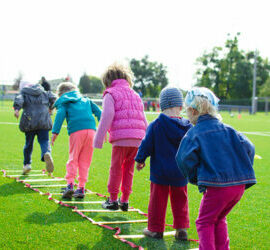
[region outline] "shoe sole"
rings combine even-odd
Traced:
[[[119,208],[120,207],[116,208],[109,208],[105,206],[104,207],[102,203],[102,207],[103,209],[112,210],[118,210]]]
[[[24,175],[28,174],[31,170],[32,169],[27,169],[29,170],[23,170],[22,175]]]
[[[62,198],[67,199],[71,199],[73,195],[74,191],[72,190],[68,191],[66,191],[65,194],[62,195]]]
[[[53,161],[50,155],[49,154],[45,154],[44,156],[44,160],[46,164],[46,170],[50,173],[51,173],[55,170],[54,169]]]
[[[122,211],[127,212],[128,210],[128,208],[122,208],[119,204],[119,207]]]
[[[73,193],[73,197],[75,198],[82,199],[86,196],[82,195],[74,195]]]

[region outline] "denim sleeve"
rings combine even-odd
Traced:
[[[13,107],[15,110],[19,110],[23,107],[24,101],[24,99],[22,95],[20,94],[16,96],[14,100]]]
[[[135,156],[135,161],[140,163],[144,163],[147,157],[151,156],[154,150],[153,136],[153,124],[150,124],[147,129],[146,132],[146,134],[143,140],[142,141],[137,153],[136,158]]]
[[[252,142],[243,134],[238,132],[238,135],[240,139],[241,144],[243,145],[244,149],[248,155],[251,162],[253,165],[255,153],[255,148]]]
[[[66,117],[66,111],[65,107],[61,105],[58,109],[57,112],[54,122],[52,130],[52,133],[59,134],[63,123]]]
[[[101,114],[101,110],[100,109],[95,103],[90,100],[92,110],[95,116],[97,117],[98,121],[100,121]]]
[[[197,170],[199,163],[199,158],[198,151],[199,147],[197,144],[195,138],[193,141],[190,137],[186,136],[182,139],[182,140],[177,153],[176,156],[176,160],[179,170],[182,172],[183,176],[187,178],[189,182],[196,185],[197,183]]]

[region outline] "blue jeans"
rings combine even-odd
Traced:
[[[31,157],[33,149],[33,146],[35,135],[37,135],[38,141],[40,145],[41,149],[41,161],[44,161],[44,154],[51,151],[49,140],[49,130],[34,130],[36,131],[25,132],[25,140],[26,138],[24,149],[23,151],[24,155],[24,165],[29,164],[31,164]]]

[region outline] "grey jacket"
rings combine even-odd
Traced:
[[[13,106],[15,110],[23,109],[23,112],[21,116],[20,123],[19,127],[22,132],[26,132],[43,129],[48,130],[52,130],[52,121],[48,110],[53,108],[54,101],[56,100],[56,96],[51,92],[47,92],[38,84],[31,87],[26,87],[21,90],[20,94],[15,97],[14,104]]]

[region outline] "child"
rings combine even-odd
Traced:
[[[21,117],[19,126],[21,131],[25,133],[25,144],[23,152],[24,154],[23,170],[22,174],[28,174],[31,170],[31,157],[33,149],[33,145],[36,134],[41,148],[41,161],[45,161],[48,173],[53,172],[54,168],[53,161],[50,152],[51,151],[49,141],[49,132],[52,128],[52,121],[50,116],[50,112],[53,108],[53,104],[56,98],[55,95],[50,92],[45,92],[42,87],[38,84],[35,85],[30,83],[26,84],[22,87],[19,95],[15,98],[13,107],[14,109],[14,115],[18,120],[20,108],[24,110]]]
[[[187,114],[190,120],[195,126],[186,135],[183,139],[176,156],[176,160],[180,169],[184,176],[188,178],[189,182],[193,184],[198,185],[199,191],[204,193],[196,223],[200,244],[200,249],[204,250],[219,249],[229,249],[229,240],[227,228],[226,216],[238,202],[241,198],[245,190],[256,183],[255,175],[253,170],[254,148],[253,144],[243,135],[236,131],[231,127],[222,123],[218,118],[217,112],[219,99],[215,96],[213,92],[206,88],[194,88],[188,92],[185,101],[187,108]]]
[[[135,159],[137,163],[136,167],[140,171],[145,165],[146,158],[150,155],[150,178],[151,182],[150,191],[150,199],[148,209],[148,228],[145,228],[143,232],[145,236],[156,238],[162,238],[165,227],[165,220],[168,198],[170,194],[173,217],[173,226],[176,230],[175,238],[181,240],[187,240],[187,233],[186,229],[189,225],[187,186],[187,181],[180,172],[175,161],[175,156],[181,140],[185,134],[192,126],[189,121],[183,118],[179,117],[183,102],[183,97],[181,92],[176,88],[168,88],[163,89],[160,94],[160,107],[162,112],[157,119],[150,124],[147,130],[146,135],[139,148],[138,153]]]
[[[147,122],[143,110],[143,104],[141,99],[137,93],[132,88],[132,73],[129,68],[117,64],[113,64],[107,69],[102,78],[103,83],[105,87],[103,103],[103,110],[99,126],[95,137],[94,144],[94,148],[102,148],[104,139],[107,131],[109,131],[109,142],[112,143],[112,155],[109,179],[108,184],[108,191],[110,194],[110,198],[102,204],[102,207],[106,209],[116,210],[120,207],[121,210],[126,211],[128,210],[128,205],[129,197],[132,191],[132,186],[134,171],[135,157],[139,146],[143,137],[145,136],[145,131],[147,126]],[[121,185],[122,196],[117,203],[120,183]]]
[[[96,128],[93,114],[97,117],[98,121],[100,119],[101,111],[96,104],[95,104],[88,98],[82,97],[75,85],[69,82],[63,82],[58,87],[58,92],[59,98],[54,105],[57,109],[57,113],[55,119],[52,132],[52,146],[60,131],[62,125],[65,119],[67,120],[67,124],[68,134],[70,135],[69,142],[69,159],[66,166],[67,170],[66,179],[68,184],[63,194],[62,198],[71,199],[72,197],[79,198],[84,198],[85,192],[85,185],[88,179],[88,173],[92,158],[93,150],[93,140]],[[78,179],[79,183],[77,190],[74,192],[73,188],[75,179],[77,174],[79,170],[79,175]]]

